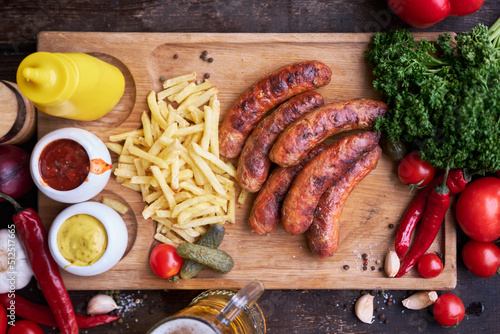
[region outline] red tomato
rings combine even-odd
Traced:
[[[481,242],[473,240],[469,240],[465,245],[462,251],[462,258],[467,268],[475,275],[481,277],[492,277],[496,272],[500,265],[500,248],[494,244],[489,242]]]
[[[0,334],[5,334],[7,330],[7,310],[1,304],[0,306]]]
[[[22,321],[17,321],[15,322],[15,326],[10,326],[8,332],[6,333],[11,334],[44,334],[44,333],[40,326],[37,324],[31,321],[25,320],[20,320]]]
[[[434,317],[438,323],[444,326],[453,326],[459,324],[463,320],[465,313],[465,308],[460,298],[455,295],[451,293],[445,293],[438,297],[438,298],[433,305],[433,313]]]
[[[166,244],[160,244],[154,248],[150,255],[150,265],[153,271],[158,277],[163,278],[168,278],[178,274],[180,270],[183,263],[183,259],[178,255],[174,246]]]
[[[426,28],[446,18],[450,12],[450,0],[387,0],[388,4],[395,14],[401,18],[405,22],[417,28]]]
[[[450,0],[451,9],[450,10],[450,16],[463,16],[471,14],[477,11],[483,4],[484,0]]]
[[[456,214],[458,223],[462,229],[471,239],[484,242],[490,242],[500,238],[500,179],[493,177],[483,177],[470,183],[461,194],[456,205]]]
[[[398,167],[398,174],[399,178],[403,184],[408,185],[412,185],[416,186],[421,187],[425,186],[431,182],[434,176],[435,172],[435,168],[431,164],[427,162],[422,160],[419,156],[418,152],[411,152],[404,157],[401,161]]]
[[[437,254],[433,253],[427,253],[422,255],[418,261],[417,268],[420,275],[426,278],[432,278],[438,276],[443,270],[443,264],[441,260]]]

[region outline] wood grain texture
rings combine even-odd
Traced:
[[[453,219],[448,218],[432,249],[444,253],[446,265],[444,273],[433,279],[422,279],[414,272],[401,279],[390,279],[378,270],[388,249],[393,247],[395,229],[387,228],[390,223],[397,224],[411,198],[406,187],[402,186],[396,176],[393,163],[383,157],[376,169],[355,189],[347,201],[341,220],[340,247],[335,256],[329,259],[315,259],[309,250],[305,235],[290,237],[282,228],[268,236],[258,236],[251,233],[247,224],[253,196],[243,205],[237,207],[237,223],[226,227],[227,234],[220,248],[231,254],[235,261],[235,268],[227,275],[221,275],[209,270],[203,270],[198,277],[173,284],[157,278],[149,269],[148,256],[153,243],[154,223],[150,220],[144,220],[140,214],[144,205],[138,194],[111,181],[105,190],[127,201],[135,213],[135,217],[127,217],[129,229],[137,233],[130,251],[114,269],[91,279],[63,273],[67,289],[195,289],[241,287],[251,278],[260,278],[268,289],[360,289],[364,288],[419,289],[453,289],[456,284],[456,232]],[[219,87],[222,118],[239,94],[263,75],[290,63],[313,59],[326,63],[333,71],[331,84],[318,89],[327,102],[357,98],[377,98],[377,94],[372,90],[370,70],[364,56],[372,34],[227,34],[205,33],[201,34],[175,33],[170,34],[46,32],[39,34],[39,50],[54,52],[84,52],[105,58],[126,71],[127,90],[116,110],[94,122],[76,122],[39,114],[38,135],[42,136],[53,129],[69,126],[83,127],[93,132],[106,142],[109,135],[138,128],[140,113],[147,109],[146,98],[151,89],[160,90],[159,76],[172,77],[195,70],[198,74],[209,73],[212,82]],[[40,195],[39,211],[44,221],[48,226],[62,206]],[[204,62],[198,57],[204,49],[214,58],[213,63]],[[364,272],[361,257],[366,252],[372,260]],[[432,38],[436,34],[421,35]],[[341,269],[347,264],[351,270]],[[178,60],[172,57],[178,53]]]
[[[403,28],[415,31],[466,31],[480,22],[490,26],[499,17],[500,1],[486,0],[481,9],[472,16],[449,18],[430,28],[423,30],[411,28],[388,11],[386,0],[276,0],[260,6],[259,16],[246,8],[259,5],[253,0],[191,0],[192,6],[186,6],[187,1],[165,0],[54,0],[39,1],[23,0],[0,0],[0,79],[15,81],[17,66],[25,56],[36,51],[37,33],[44,30],[138,32],[186,32],[297,33],[372,32]],[[267,289],[258,301],[266,316],[268,333],[313,334],[336,333],[442,333],[446,330],[434,320],[431,310],[409,311],[402,306],[401,300],[411,294],[414,290],[369,290],[313,290]],[[116,311],[123,317],[124,322],[96,327],[83,332],[95,334],[143,333],[155,323],[188,305],[201,290],[175,290],[170,288],[145,291],[141,289],[114,291],[121,310]],[[469,272],[458,255],[457,263],[458,285],[452,292],[461,298],[467,310],[467,316],[457,328],[447,329],[455,334],[486,333],[498,333],[498,315],[500,311],[500,274],[488,279],[480,279]],[[375,312],[375,321],[371,324],[362,324],[354,315],[354,304],[359,295],[368,292],[376,295],[375,306],[381,310]],[[87,301],[102,290],[74,290],[69,292],[76,312],[85,313]],[[28,287],[16,292],[35,302],[44,304],[45,300],[34,278]],[[5,202],[0,202],[0,221],[4,229],[12,222],[13,208]],[[22,206],[37,208],[36,189],[19,199]],[[457,251],[459,255],[468,237],[458,228]],[[214,6],[222,8],[217,15],[204,10]],[[43,326],[44,333],[60,333],[57,329]],[[23,146],[29,152],[36,142],[35,138]],[[393,305],[388,307],[388,297],[392,297]],[[378,317],[384,313],[387,324]],[[192,19],[187,15],[189,9]]]

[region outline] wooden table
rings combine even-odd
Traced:
[[[111,1],[74,1],[58,0],[37,2],[21,1],[3,1],[0,16],[0,79],[15,81],[15,72],[20,61],[29,54],[36,51],[37,32],[51,30],[82,31],[145,32],[217,32],[288,33],[373,32],[408,27],[388,9],[385,0],[345,1],[286,1],[282,0],[266,3],[245,0],[239,1]],[[385,291],[371,290],[267,290],[258,302],[267,318],[268,333],[364,333],[368,332],[435,333],[443,331],[442,327],[435,322],[429,310],[413,311],[406,310],[399,302],[414,291],[396,290]],[[143,290],[139,291],[113,291],[121,307],[119,314],[123,315],[123,322],[84,331],[90,333],[143,333],[156,322],[186,306],[200,291],[196,290]],[[499,331],[498,318],[500,307],[497,299],[500,294],[500,276],[482,280],[469,273],[458,255],[458,285],[453,291],[463,300],[469,314],[453,333],[471,333],[480,330],[485,333],[495,333]],[[488,0],[478,12],[470,16],[458,18],[449,18],[428,29],[411,31],[451,31],[460,32],[471,28],[480,22],[491,26],[500,13],[499,1]],[[369,325],[361,323],[354,314],[354,302],[364,292],[374,293],[375,297],[376,316],[374,324]],[[76,311],[83,313],[88,300],[95,294],[103,291],[70,291]],[[34,279],[30,286],[18,292],[36,302],[45,303]],[[6,227],[11,221],[12,209],[0,202],[1,227]],[[21,199],[22,205],[36,207],[36,190]],[[462,232],[458,231],[457,245],[459,254],[467,239]],[[33,140],[22,146],[29,150],[35,145]],[[58,333],[56,329],[44,328],[46,333]]]

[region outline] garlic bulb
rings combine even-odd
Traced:
[[[88,302],[87,307],[87,313],[91,315],[99,315],[108,313],[113,310],[118,308],[117,304],[112,297],[104,294],[97,294]]]
[[[33,275],[33,273],[20,240],[17,238],[13,225],[9,225],[9,229],[0,229],[0,293],[12,292],[13,289],[18,290],[24,288],[30,281]]]

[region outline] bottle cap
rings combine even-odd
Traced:
[[[17,75],[17,83],[22,93],[30,100],[39,105],[47,106],[60,104],[70,97],[76,87],[75,83],[77,74],[69,59],[59,54],[44,52],[36,52],[26,57],[21,63],[18,68]]]

